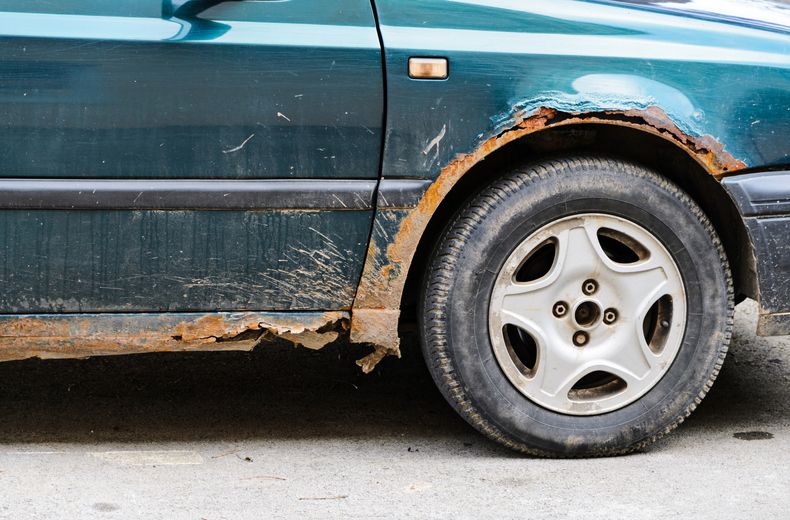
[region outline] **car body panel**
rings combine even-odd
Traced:
[[[367,211],[323,211],[294,209],[274,211],[138,210],[123,211],[107,210],[9,210],[0,212],[0,242],[3,246],[1,309],[6,313],[75,312],[134,312],[340,309],[349,305],[354,296],[370,225]]]
[[[372,219],[372,198],[379,172],[384,102],[380,44],[369,0],[265,2],[224,2],[216,0],[154,0],[84,1],[0,0],[0,145],[3,160],[1,179],[32,180],[22,207],[0,204],[0,254],[3,258],[1,313],[132,312],[340,309],[350,307],[361,270]],[[131,197],[120,207],[85,184],[95,180],[112,183]],[[315,179],[323,189],[308,201],[294,182],[292,193],[281,180]],[[170,182],[168,207],[160,208],[150,201],[161,179]],[[233,181],[257,182],[244,201],[230,196]],[[367,187],[350,192],[347,183],[353,179],[370,181]],[[53,210],[50,184],[58,183],[57,210]],[[201,211],[201,197],[215,200],[209,211]]]
[[[580,113],[613,110],[644,110],[652,106],[660,108],[682,132],[697,137],[708,135],[720,143],[729,154],[749,168],[790,162],[790,153],[783,142],[790,129],[790,35],[720,23],[580,1],[524,2],[517,0],[465,0],[451,1],[377,0],[388,68],[388,137],[384,160],[383,177],[435,177],[457,154],[473,152],[484,140],[512,126],[517,114],[533,112],[542,107]],[[404,73],[409,55],[442,55],[450,60],[450,77],[444,82],[412,80]],[[403,154],[406,149],[424,151],[444,127],[445,132],[438,146],[419,154]]]
[[[125,0],[109,2],[5,0],[0,3],[0,61],[2,65],[0,107],[5,115],[0,135],[4,177],[177,178],[377,178],[383,104],[379,40],[368,1],[347,0],[330,4],[316,0],[298,0],[287,4],[203,1],[180,2],[200,5],[202,9],[183,18],[167,12],[170,2],[157,0]],[[300,11],[309,21],[293,19]],[[192,24],[188,20],[201,20],[204,26]]]
[[[0,146],[7,157],[0,188],[14,193],[0,196],[0,253],[3,257],[0,344],[10,357],[61,357],[159,350],[248,348],[273,335],[316,348],[337,333],[376,348],[358,363],[367,373],[387,354],[399,354],[398,321],[402,293],[423,233],[447,196],[470,170],[497,151],[549,128],[613,125],[655,136],[687,153],[704,175],[717,180],[790,164],[790,37],[781,24],[683,10],[682,2],[545,0],[289,0],[224,1],[218,0],[65,0],[61,2],[0,0],[0,101],[9,118],[0,128]],[[409,57],[447,58],[450,76],[440,80],[410,79]],[[785,214],[771,215],[771,231],[785,225]]]
[[[748,168],[787,164],[790,160],[787,138],[790,133],[790,41],[787,32],[762,30],[741,24],[638,9],[623,4],[560,0],[525,2],[517,0],[460,0],[450,1],[376,0],[387,65],[387,131],[382,170],[383,179],[422,178],[434,181],[413,208],[377,211],[371,247],[353,309],[351,339],[368,340],[385,337],[390,343],[381,350],[397,351],[397,337],[385,334],[384,325],[397,317],[404,285],[421,236],[438,206],[465,173],[496,150],[531,133],[559,125],[594,123],[621,125],[656,135],[680,146],[716,179]],[[441,81],[413,80],[405,73],[409,56],[446,57],[449,62],[449,78]]]

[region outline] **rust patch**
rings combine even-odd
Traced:
[[[636,128],[676,143],[692,157],[709,173],[718,179],[728,172],[746,168],[745,164],[732,156],[711,136],[696,137],[684,133],[661,108],[652,106],[644,110],[598,111],[581,113],[563,112],[546,106],[529,113],[522,112],[515,114],[511,127],[484,141],[475,151],[460,155],[443,167],[435,182],[430,186],[418,204],[402,220],[393,240],[388,245],[384,256],[372,246],[367,256],[360,284],[352,309],[351,340],[360,343],[363,338],[379,346],[374,353],[358,362],[368,372],[387,354],[399,355],[399,341],[397,335],[397,315],[408,271],[422,234],[439,205],[462,176],[491,153],[510,143],[527,135],[547,128],[584,123],[609,124]],[[377,218],[388,211],[380,209]]]
[[[155,352],[241,350],[250,350],[267,339],[280,338],[292,343],[314,349],[321,348],[349,331],[348,312],[325,312],[288,317],[283,314],[223,313],[200,315],[113,315],[109,314],[20,317],[8,317],[0,319],[0,361],[24,359],[33,357],[46,358],[79,358],[92,356]]]
[[[677,143],[708,172],[718,178],[730,171],[734,171],[746,168],[746,164],[736,159],[724,149],[723,145],[711,136],[707,135],[697,137],[689,135],[680,130],[667,114],[657,106],[651,106],[644,110],[607,111],[587,113],[565,113],[554,111],[554,117],[547,126],[553,126],[582,123],[612,124],[636,128]]]
[[[380,361],[389,354],[400,357],[399,340],[397,329],[398,319],[400,313],[399,309],[358,309],[353,316],[351,334],[355,343],[368,343],[374,345],[374,351],[356,362],[365,374],[371,372]]]

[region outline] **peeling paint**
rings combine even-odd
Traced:
[[[681,147],[709,173],[718,179],[728,172],[746,168],[745,164],[728,153],[713,137],[706,135],[696,136],[683,131],[661,108],[654,106],[616,110],[570,112],[544,106],[532,109],[523,105],[515,107],[515,112],[506,123],[499,125],[496,134],[486,139],[472,152],[459,155],[445,166],[414,209],[402,212],[383,210],[377,212],[373,235],[356,297],[353,305],[350,339],[354,342],[369,342],[378,346],[375,352],[358,363],[368,372],[387,354],[399,355],[399,342],[397,334],[397,320],[402,295],[409,269],[421,237],[437,208],[461,177],[491,153],[510,143],[527,135],[548,128],[589,123],[618,125],[638,129],[670,141]]]
[[[346,311],[313,313],[290,313],[132,314],[111,314],[6,316],[0,317],[0,361],[5,361],[32,358],[81,358],[90,356],[158,352],[197,351],[248,351],[268,340],[279,338],[307,348],[318,349],[347,334],[350,318]]]
[[[696,135],[684,130],[658,106],[651,105],[643,109],[631,108],[620,110],[606,110],[573,112],[563,111],[553,108],[541,107],[532,111],[519,110],[513,120],[515,124],[487,141],[481,148],[493,145],[492,151],[512,141],[530,133],[546,128],[577,124],[609,124],[639,129],[673,142],[683,149],[712,175],[718,178],[728,172],[745,168],[746,164],[725,151],[723,145],[710,135]]]

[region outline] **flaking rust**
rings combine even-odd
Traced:
[[[346,311],[292,314],[243,313],[119,315],[105,314],[83,315],[48,315],[23,317],[7,316],[0,318],[0,361],[32,358],[79,358],[92,356],[155,352],[239,350],[248,351],[267,339],[279,338],[297,345],[313,349],[321,348],[348,332],[349,316]]]
[[[366,260],[359,288],[352,308],[351,341],[375,344],[374,352],[357,362],[368,373],[386,355],[400,355],[397,328],[401,298],[410,266],[422,235],[441,202],[464,174],[494,151],[529,134],[553,127],[582,124],[606,124],[623,126],[645,131],[677,144],[710,174],[718,179],[726,173],[742,169],[748,166],[732,156],[711,136],[692,136],[682,131],[662,109],[651,105],[645,109],[612,110],[585,112],[565,112],[546,106],[528,113],[520,112],[514,115],[506,129],[486,140],[472,152],[459,155],[442,168],[435,182],[428,188],[418,204],[397,221],[393,240],[388,240],[387,248],[376,247],[375,232]],[[381,208],[377,213],[374,231],[391,222],[393,213]]]

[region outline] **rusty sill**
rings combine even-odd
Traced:
[[[348,311],[299,313],[121,314],[62,314],[0,317],[0,362],[35,357],[47,359],[58,358],[80,358],[94,356],[157,352],[200,351],[248,351],[266,340],[279,338],[307,348],[319,349],[347,334],[350,317]]]

